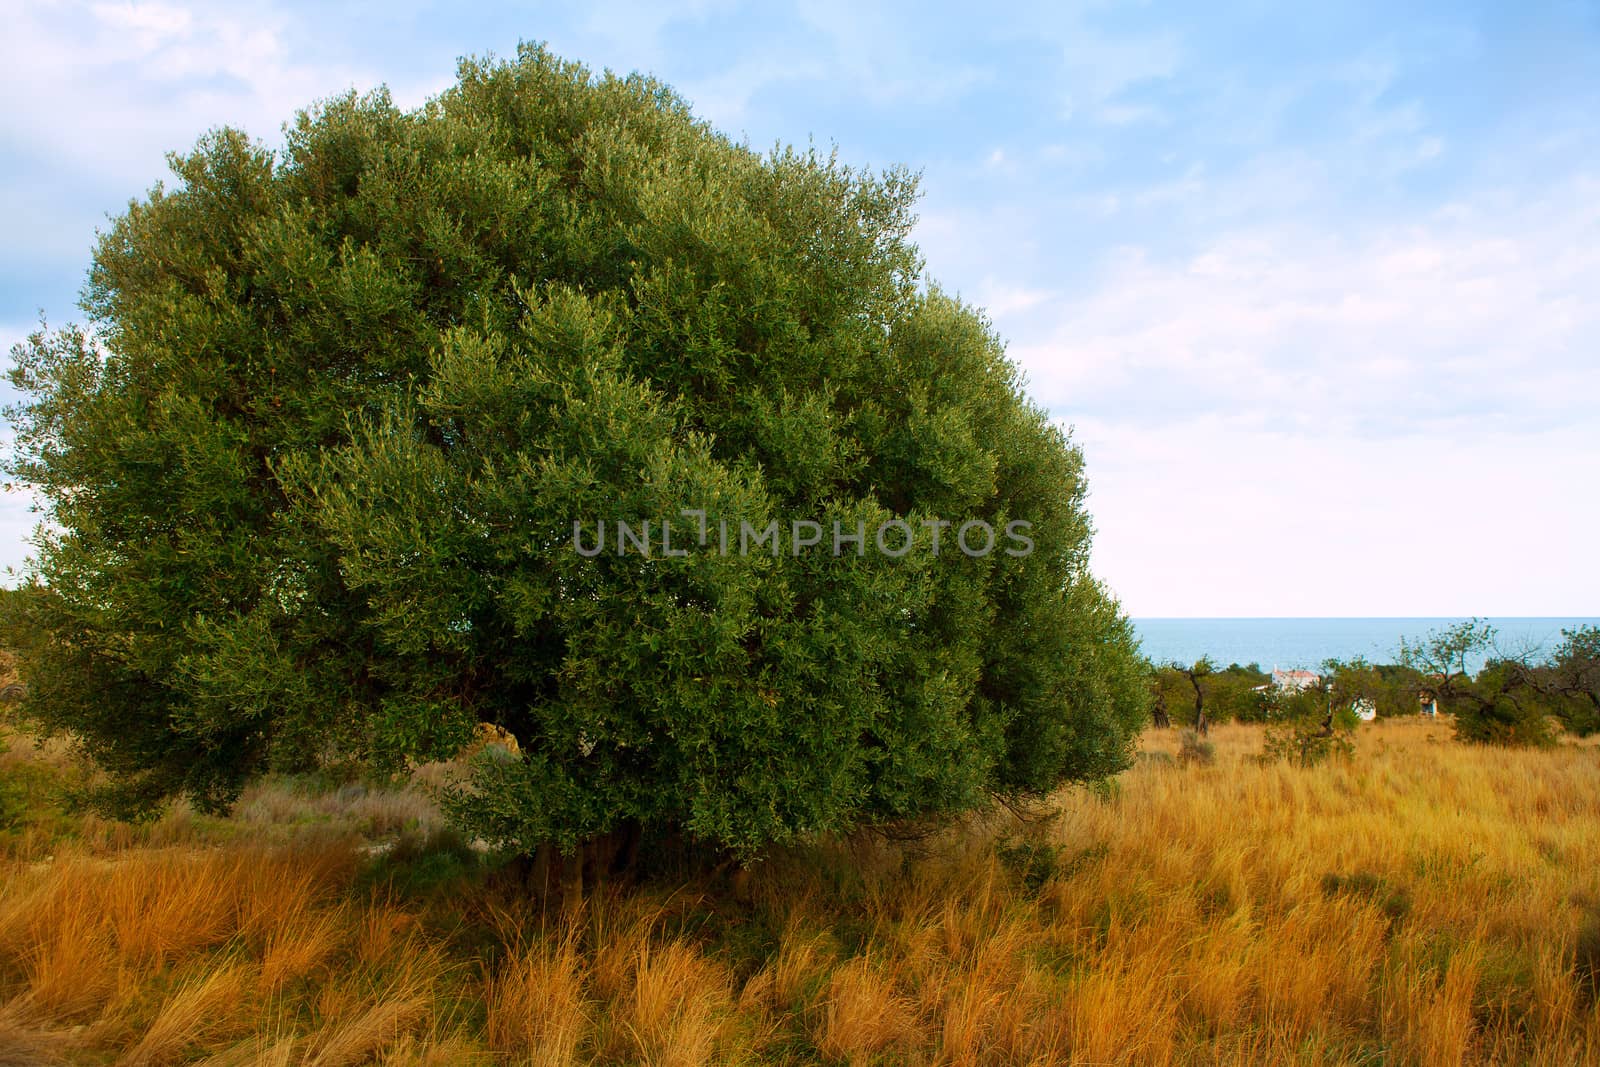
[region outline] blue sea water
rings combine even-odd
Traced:
[[[1397,663],[1402,637],[1412,642],[1465,619],[1445,617],[1410,618],[1136,618],[1132,620],[1146,656],[1158,664],[1175,662],[1191,663],[1205,655],[1219,666],[1254,663],[1266,670],[1299,668],[1314,669],[1330,658],[1346,660],[1359,656],[1373,663]],[[1499,649],[1514,654],[1541,649],[1547,652],[1561,641],[1561,630],[1586,625],[1600,625],[1600,617],[1518,617],[1486,619],[1497,631]],[[1480,662],[1468,664],[1475,671]]]

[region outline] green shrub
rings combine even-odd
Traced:
[[[1061,844],[1029,840],[1020,840],[999,845],[997,853],[1003,864],[1019,878],[1028,893],[1036,893],[1050,880],[1068,878],[1109,855],[1109,847],[1103,842],[1074,851]]]
[[[378,890],[393,899],[413,899],[446,891],[480,874],[485,868],[484,859],[459,832],[448,827],[434,830],[409,829],[402,832],[391,845],[377,854],[358,880],[358,888]]]
[[[21,813],[22,797],[12,774],[0,775],[0,830],[10,829],[14,824]],[[0,734],[0,757],[8,751],[8,743],[4,736]]]
[[[1462,742],[1510,747],[1547,747],[1555,742],[1550,719],[1542,703],[1531,694],[1525,693],[1520,696],[1501,692],[1483,700],[1464,700],[1457,703],[1454,715],[1454,736]]]
[[[1312,767],[1332,757],[1348,758],[1354,754],[1355,747],[1350,727],[1337,724],[1326,725],[1316,718],[1303,718],[1285,722],[1280,722],[1268,727],[1263,736],[1263,756],[1268,762],[1287,761],[1302,767]]]
[[[1408,665],[1427,676],[1427,687],[1435,693],[1441,710],[1454,716],[1454,736],[1463,742],[1510,747],[1541,747],[1554,743],[1552,713],[1560,718],[1577,691],[1562,683],[1576,680],[1568,670],[1551,670],[1532,661],[1532,657],[1507,657],[1500,652],[1495,628],[1482,620],[1475,619],[1438,630],[1413,643],[1402,641],[1402,654]],[[1569,633],[1567,644],[1558,656],[1582,652],[1582,638]],[[1468,669],[1470,659],[1479,656],[1486,657],[1485,665],[1474,677]]]
[[[1306,768],[1317,765],[1334,756],[1348,757],[1354,754],[1353,730],[1359,724],[1354,712],[1348,705],[1334,705],[1335,694],[1326,688],[1314,686],[1300,689],[1282,689],[1269,692],[1267,700],[1267,728],[1264,733],[1262,758],[1264,762],[1287,761]]]

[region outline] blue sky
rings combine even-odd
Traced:
[[[638,3],[484,5],[354,4],[38,3],[5,2],[0,81],[13,104],[0,119],[0,339],[9,347],[44,313],[54,325],[71,320],[97,225],[164,175],[163,156],[212,126],[231,123],[272,144],[294,110],[335,91],[387,83],[402,104],[417,104],[450,83],[458,55],[512,52],[525,39],[598,68],[649,71],[675,87],[715,126],[758,147],[813,140],[856,165],[906,164],[924,175],[919,239],[931,277],[987,309],[1039,399],[1085,448],[1098,531],[1094,565],[1134,615],[1600,615],[1600,571],[1592,544],[1600,524],[1600,299],[1600,7],[1595,2],[1280,5],[1255,2],[1019,5],[979,18],[971,5]],[[32,517],[18,493],[0,495],[0,564],[20,565]]]

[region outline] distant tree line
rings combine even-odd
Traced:
[[[1149,664],[1147,675],[1155,726],[1190,728],[1203,735],[1212,724],[1228,721],[1274,723],[1309,720],[1332,725],[1338,716],[1369,708],[1379,719],[1417,714],[1429,704],[1452,717],[1457,738],[1466,742],[1506,745],[1539,745],[1551,742],[1558,730],[1582,737],[1600,731],[1600,627],[1587,626],[1565,631],[1554,649],[1507,649],[1492,626],[1480,620],[1470,620],[1401,644],[1398,664],[1373,664],[1360,657],[1347,660],[1329,659],[1320,666],[1320,684],[1304,689],[1277,686],[1271,674],[1255,663],[1219,668],[1205,657],[1193,663]],[[1470,665],[1482,660],[1484,665],[1474,673]]]

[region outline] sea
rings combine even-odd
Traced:
[[[1398,662],[1401,639],[1414,642],[1467,619],[1450,617],[1380,618],[1327,617],[1323,618],[1134,618],[1132,622],[1146,656],[1154,663],[1191,663],[1204,656],[1220,667],[1233,663],[1257,665],[1263,669],[1315,669],[1328,659],[1348,660],[1359,656],[1374,664]],[[1600,617],[1492,617],[1484,620],[1496,629],[1498,649],[1511,654],[1548,652],[1560,643],[1563,629],[1600,625]],[[1482,657],[1466,666],[1474,672],[1482,666]]]

